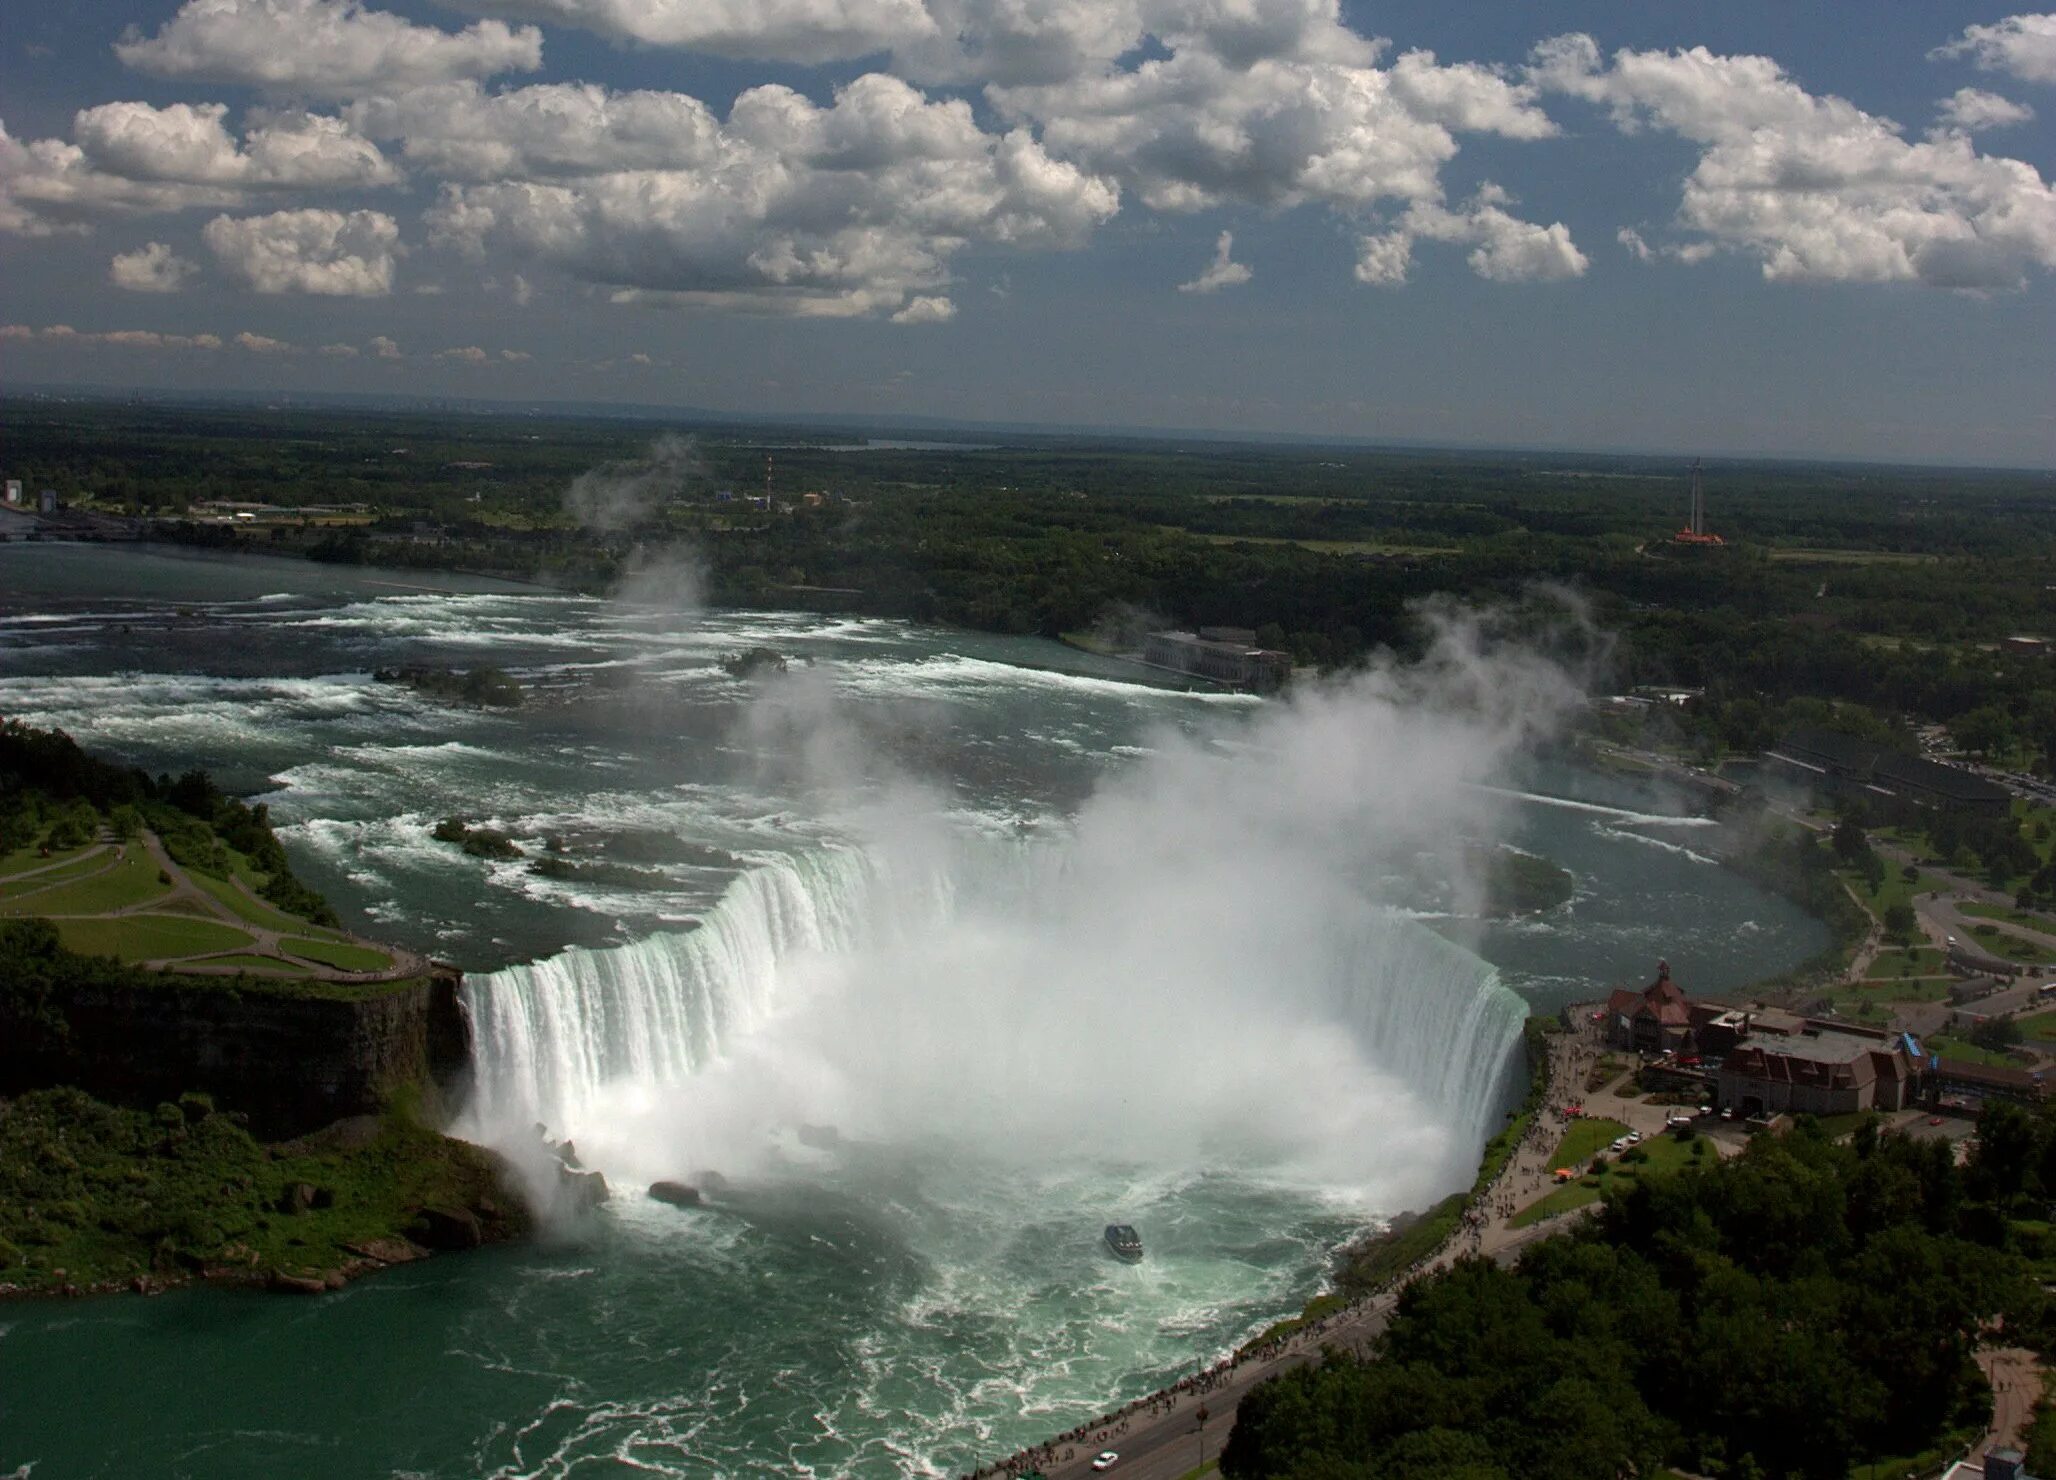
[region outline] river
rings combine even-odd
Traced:
[[[481,1079],[459,1131],[510,1145],[540,1119],[611,1175],[617,1199],[537,1245],[427,1262],[309,1301],[203,1291],[0,1310],[0,1474],[256,1476],[881,1475],[953,1473],[1054,1432],[1215,1356],[1317,1290],[1334,1246],[1463,1182],[1505,1101],[1520,1016],[1648,975],[1662,954],[1691,991],[1725,992],[1818,950],[1821,927],[1705,858],[1678,809],[1617,781],[1525,761],[1517,732],[1441,714],[1433,688],[1394,678],[1295,706],[1153,688],[1119,665],[1041,641],[805,614],[695,611],[651,580],[610,603],[497,583],[145,548],[0,547],[0,710],[158,771],[199,763],[266,803],[297,869],[367,930],[464,966]],[[1502,839],[1572,870],[1574,900],[1540,919],[1476,921],[1446,864],[1467,838]],[[371,675],[398,663],[501,666],[529,691],[517,711],[449,708]],[[487,862],[428,837],[448,814],[508,832],[528,856]],[[722,1175],[710,1207],[682,1213],[640,1195],[651,1178]],[[757,645],[790,659],[783,678],[735,679],[718,660]],[[1149,1256],[1132,1268],[1103,1256],[1101,1223],[1140,1226]]]

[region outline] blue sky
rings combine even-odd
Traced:
[[[2056,465],[2056,17],[1998,5],[1794,7],[1784,3],[1351,4],[1282,0],[510,0],[364,6],[342,0],[87,1],[14,18],[0,47],[0,386],[44,381],[639,402],[755,412],[892,414],[1468,442]]]

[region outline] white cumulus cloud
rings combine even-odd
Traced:
[[[301,293],[330,296],[383,296],[391,291],[399,233],[394,219],[379,212],[302,209],[244,218],[218,216],[205,226],[202,239],[226,275],[260,293]]]
[[[1557,281],[1583,276],[1590,260],[1576,247],[1567,228],[1558,222],[1545,227],[1516,217],[1503,208],[1509,199],[1503,190],[1488,184],[1467,204],[1455,211],[1430,200],[1411,205],[1393,229],[1361,239],[1356,275],[1361,282],[1393,287],[1406,281],[1410,269],[1413,241],[1420,239],[1473,246],[1466,260],[1477,277],[1505,283]]]
[[[223,186],[360,188],[395,184],[400,176],[372,142],[355,133],[343,119],[297,111],[263,115],[247,130],[241,146],[225,127],[225,104],[174,104],[160,109],[140,102],[116,102],[82,110],[74,120],[73,137],[93,168],[134,181]]]
[[[1991,92],[1966,86],[1941,102],[1938,108],[1941,125],[1947,128],[1968,132],[2015,126],[2031,121],[2036,116],[2032,108]]]
[[[198,270],[197,265],[176,255],[169,245],[159,242],[151,242],[137,251],[116,255],[111,261],[109,276],[114,285],[131,291],[160,293],[169,293],[179,291]]]
[[[1116,186],[1049,155],[1026,129],[988,134],[962,100],[932,100],[902,80],[873,72],[851,82],[824,108],[783,85],[752,88],[737,98],[725,122],[690,97],[568,88],[521,89],[491,97],[454,87],[364,108],[355,116],[376,136],[398,135],[404,154],[458,159],[476,183],[449,183],[429,217],[432,243],[477,257],[496,247],[618,291],[627,300],[813,316],[852,316],[895,311],[947,281],[947,260],[973,240],[1027,248],[1075,245],[1119,207]]]
[[[1967,134],[1947,131],[1910,142],[1895,124],[1836,97],[1809,94],[1768,57],[1717,55],[1700,47],[1674,52],[1620,50],[1607,59],[1592,38],[1572,34],[1538,46],[1530,75],[1538,85],[1603,105],[1621,129],[1663,128],[1703,147],[1686,181],[1676,223],[1690,238],[1669,254],[1688,261],[1722,249],[1755,257],[1769,280],[1907,282],[1979,290],[2022,286],[2030,269],[2056,267],[2056,192],[2025,162],[1979,154]]]
[[[2028,82],[2056,83],[2056,13],[2019,14],[1991,24],[1970,25],[1959,37],[1930,54],[1937,59],[1968,57],[1981,69],[2003,72]]]
[[[912,325],[947,322],[955,316],[957,310],[953,301],[945,296],[917,296],[908,301],[907,305],[891,315],[891,322]]]
[[[456,34],[417,24],[350,0],[187,0],[174,17],[148,38],[133,28],[114,48],[123,63],[142,71],[176,80],[233,83],[301,96],[341,97],[462,78],[484,77],[511,71],[533,71],[541,65],[541,33],[534,27],[511,28],[499,20],[483,20]]]
[[[920,0],[453,0],[460,8],[482,14],[578,27],[607,36],[725,56],[810,64],[863,57],[881,51],[912,46],[937,35],[936,24]]]
[[[1223,288],[1247,283],[1253,276],[1252,270],[1246,265],[1232,260],[1233,233],[1224,230],[1218,236],[1213,260],[1194,278],[1178,285],[1178,291],[1185,293],[1210,294]]]

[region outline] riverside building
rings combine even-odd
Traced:
[[[1254,632],[1244,629],[1204,627],[1195,632],[1168,631],[1149,634],[1144,646],[1143,661],[1152,665],[1209,679],[1226,686],[1262,693],[1273,692],[1283,687],[1291,676],[1293,665],[1289,653],[1256,646]]]

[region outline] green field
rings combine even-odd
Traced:
[[[1962,914],[1983,919],[2017,924],[2056,935],[2056,920],[2048,915],[2007,906],[1992,905],[1979,902],[1965,902],[1956,907]]]
[[[1609,1152],[1606,1167],[1596,1175],[1589,1173],[1553,1191],[1514,1216],[1509,1226],[1524,1227],[1598,1201],[1608,1188],[1627,1188],[1640,1177],[1665,1175],[1695,1161],[1694,1147],[1705,1148],[1710,1144],[1702,1137],[1684,1143],[1667,1134],[1646,1139],[1635,1149],[1646,1153],[1646,1161],[1624,1165]],[[1711,1149],[1700,1150],[1698,1159],[1711,1160],[1715,1154]],[[1599,1145],[1610,1145],[1610,1138]]]
[[[1931,1003],[1947,1001],[1951,979],[1901,977],[1897,978],[1867,978],[1857,984],[1853,990],[1837,993],[1838,1001],[1845,997],[1860,1001],[1904,1003]]]
[[[1880,951],[1873,960],[1867,980],[1896,979],[1914,977],[1946,977],[1944,953],[1940,949],[1929,947],[1918,947],[1909,950],[1894,948]]]
[[[247,933],[214,921],[156,915],[140,915],[94,919],[53,920],[65,947],[81,954],[114,956],[133,962],[248,949],[255,943]]]
[[[386,953],[342,942],[309,939],[304,937],[289,937],[281,941],[281,948],[298,957],[349,972],[388,971],[393,965],[392,958]]]
[[[188,870],[188,875],[197,886],[241,918],[266,929],[299,931],[313,928],[305,921],[284,913],[273,906],[246,895],[232,883],[195,870]]]
[[[35,849],[21,850],[0,863],[0,901],[29,891],[42,889],[92,872],[107,862],[104,852],[97,845],[42,859]],[[27,876],[15,878],[18,873]]]
[[[1582,1168],[1597,1153],[1609,1147],[1614,1140],[1627,1133],[1629,1126],[1610,1119],[1580,1118],[1571,1125],[1560,1140],[1549,1164],[1551,1168]]]
[[[308,968],[274,957],[246,954],[208,958],[193,965],[272,973],[295,976],[304,976],[308,974]]]
[[[1975,927],[1972,932],[1975,945],[1991,954],[2025,964],[2040,964],[2056,958],[2056,952],[2000,930],[1997,926],[1987,924]]]
[[[1362,554],[1427,557],[1460,555],[1463,551],[1453,546],[1413,545],[1389,543],[1375,540],[1300,538],[1196,531],[1177,526],[1158,526],[1167,532],[1184,534],[1215,545],[1289,545],[1324,554]]]
[[[92,861],[103,866],[70,883],[41,891],[14,902],[0,902],[0,914],[31,914],[44,916],[99,915],[128,909],[168,895],[169,887],[159,882],[157,864],[140,845],[130,845],[124,857],[108,866],[106,858]]]
[[[1774,562],[1798,564],[1858,565],[1914,565],[1934,563],[1939,556],[1891,551],[1782,546],[1770,548],[1768,558]]]
[[[2056,1041],[2056,1009],[2049,1009],[2032,1015],[2019,1017],[2015,1020],[2026,1038],[2041,1041]]]
[[[1947,1034],[1937,1034],[1921,1039],[1921,1045],[1928,1053],[1964,1062],[1996,1067],[2019,1068],[2019,1062],[2006,1054],[1985,1049],[1966,1039]]]

